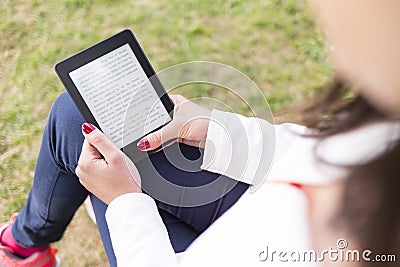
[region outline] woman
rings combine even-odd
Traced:
[[[379,264],[377,256],[399,253],[400,235],[398,202],[400,146],[399,137],[400,93],[400,76],[396,73],[400,66],[400,37],[398,12],[400,5],[398,1],[324,0],[312,2],[326,31],[328,39],[334,48],[333,55],[338,79],[357,88],[354,100],[343,106],[338,106],[336,100],[347,91],[339,82],[311,108],[306,111],[307,119],[316,126],[308,128],[299,125],[287,124],[276,126],[277,140],[275,161],[265,183],[254,194],[248,194],[245,183],[240,183],[224,198],[232,200],[222,209],[192,235],[181,234],[169,228],[165,214],[188,225],[203,216],[179,218],[180,211],[162,207],[147,195],[141,193],[140,178],[145,181],[142,167],[137,165],[139,172],[128,168],[123,154],[107,140],[101,132],[89,124],[82,125],[85,138],[76,172],[82,185],[108,205],[106,212],[97,208],[96,217],[105,212],[113,249],[119,266],[255,266],[267,264],[274,265],[327,265],[338,262],[342,265],[368,265]],[[268,137],[271,125],[265,122],[215,110],[211,112],[175,95],[176,112],[173,122],[161,131],[151,134],[137,144],[143,150],[157,148],[161,141],[178,137],[183,142],[200,145],[205,142],[203,169],[224,174],[232,179],[251,184],[255,174],[251,171],[240,174],[230,171],[229,163],[241,163],[241,155],[233,153],[226,161],[226,148],[247,142],[247,136],[235,135],[234,121],[240,121],[241,128],[250,129],[258,122],[266,136],[252,136],[248,147],[250,157],[267,148],[261,140]],[[29,221],[25,207],[12,227],[12,236],[19,236]],[[312,249],[326,256],[335,249],[340,257],[329,256],[316,260],[305,258],[300,252]],[[345,258],[348,248],[353,256],[356,250],[363,252],[360,259]],[[221,137],[221,124],[231,136],[231,144]],[[185,247],[191,243],[184,253],[175,254],[177,243]],[[62,161],[55,161],[61,170],[73,168]],[[70,192],[81,192],[84,198],[85,194],[77,182]],[[385,266],[395,266],[394,258],[380,257],[386,259]],[[192,236],[183,242],[177,241],[177,236]],[[39,238],[29,246],[43,245]],[[47,141],[51,142],[54,135],[49,134]],[[201,213],[213,209],[208,206]]]

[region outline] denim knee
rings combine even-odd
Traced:
[[[84,138],[81,131],[81,126],[84,121],[81,115],[68,93],[64,92],[56,99],[51,109],[50,113],[44,133],[43,142],[47,139],[51,148],[54,159],[60,166],[68,172],[74,173],[81,151]]]

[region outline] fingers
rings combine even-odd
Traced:
[[[83,185],[82,181],[83,181],[87,178],[84,174],[95,166],[99,166],[101,167],[107,165],[107,163],[104,159],[102,155],[95,147],[91,145],[87,139],[85,139],[83,143],[82,148],[81,154],[79,158],[78,165],[75,170],[75,174],[80,178],[80,181]]]
[[[94,159],[103,159],[103,158],[100,152],[93,146],[89,143],[87,139],[85,139],[83,143],[80,158],[89,159],[87,158]]]
[[[166,142],[177,138],[180,129],[176,122],[176,119],[175,119],[167,125],[161,129],[150,134],[146,136],[139,141],[138,140],[137,146],[139,150],[144,151],[152,150],[156,149]],[[182,103],[187,101],[187,99],[180,95],[168,95],[174,104],[175,108],[174,112],[176,112],[178,108]]]
[[[157,148],[162,145],[162,143],[170,140],[175,139],[178,137],[178,132],[175,125],[174,120],[167,125],[163,128],[148,135],[139,141],[137,144],[138,149],[144,151],[153,150]]]
[[[187,99],[181,95],[175,94],[171,94],[173,95],[169,95],[170,98],[174,105],[178,105],[183,102],[187,101]]]
[[[82,126],[84,137],[85,135],[85,141],[87,141],[87,145],[82,148],[82,153],[85,153],[84,156],[91,154],[90,156],[95,157],[95,156],[99,157],[99,154],[101,154],[104,158],[107,162],[114,162],[120,159],[120,151],[103,133],[92,125],[88,123],[84,123]],[[99,153],[95,153],[94,149],[98,151]],[[88,145],[93,147],[91,149]]]

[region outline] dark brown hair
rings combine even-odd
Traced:
[[[382,154],[365,164],[351,167],[349,177],[345,180],[344,193],[340,210],[335,219],[357,240],[361,250],[368,249],[374,253],[371,258],[378,254],[394,254],[397,261],[400,254],[400,165],[400,141],[396,141]],[[392,120],[369,104],[367,100],[361,95],[355,95],[345,98],[350,94],[350,88],[335,78],[315,102],[315,104],[302,111],[303,121],[307,126],[316,129],[319,137],[324,138],[339,133],[345,132],[374,121]],[[396,262],[362,262],[362,266],[397,266]]]

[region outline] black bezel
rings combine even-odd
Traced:
[[[131,30],[126,29],[118,33],[60,62],[55,65],[55,70],[61,81],[75,103],[75,104],[85,120],[93,124],[101,130],[92,113],[79,92],[69,75],[69,73],[90,62],[128,43],[134,54],[137,58],[146,75],[150,80],[156,92],[172,120],[173,110],[174,106],[165,89],[159,80],[155,75],[155,72],[145,54]],[[135,141],[121,149],[125,152],[129,151],[129,157],[135,161],[142,159],[147,154],[138,150]],[[163,127],[163,125],[154,130],[155,131]]]

